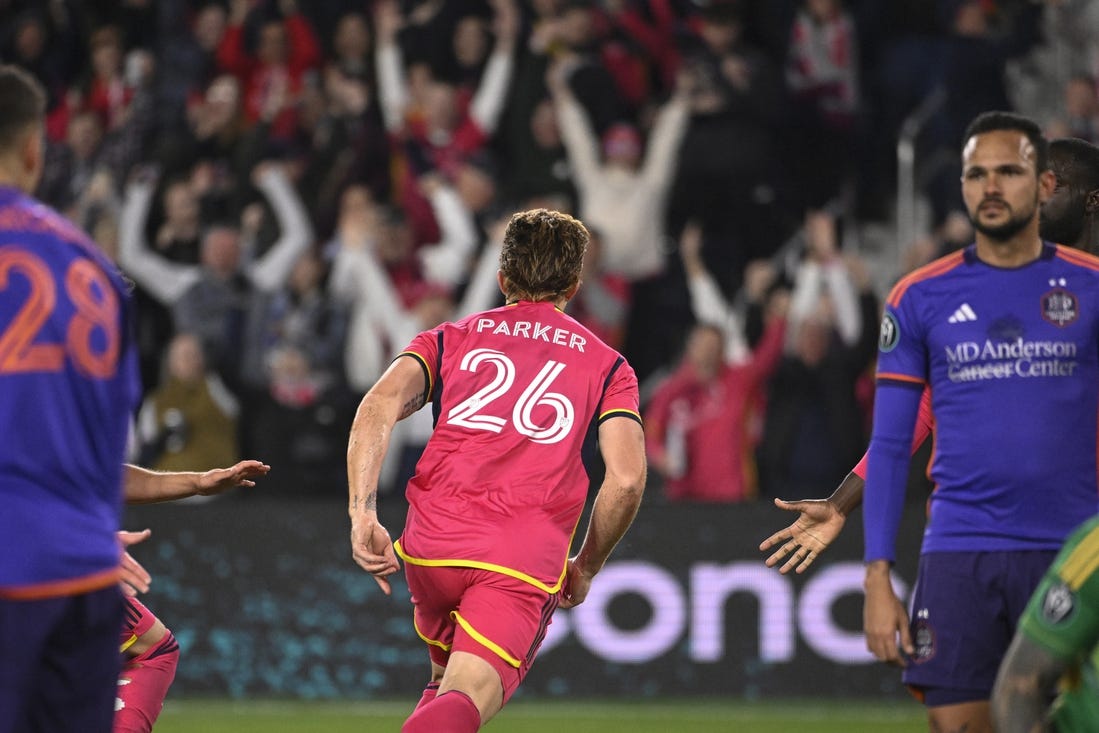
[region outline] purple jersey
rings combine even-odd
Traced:
[[[993,268],[976,257],[975,245],[932,263],[901,280],[889,297],[883,321],[878,369],[878,395],[865,499],[866,560],[893,559],[895,533],[902,506],[909,449],[920,390],[929,385],[935,425],[935,444],[930,472],[935,485],[922,552],[1057,550],[1074,527],[1097,511],[1097,416],[1099,412],[1099,259],[1078,251],[1043,243],[1040,258],[1019,268]]]
[[[111,584],[116,578],[120,551],[115,534],[119,526],[122,494],[122,464],[130,417],[140,395],[136,356],[130,332],[131,305],[127,286],[118,271],[79,230],[51,209],[11,188],[0,188],[0,446],[0,598],[38,598],[84,592]]]

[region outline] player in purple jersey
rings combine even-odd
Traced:
[[[865,627],[868,647],[880,659],[905,666],[904,680],[927,704],[931,730],[991,731],[988,700],[997,670],[1025,604],[1070,530],[1097,511],[1096,417],[1099,398],[1099,258],[1041,241],[1038,208],[1053,195],[1057,182],[1047,165],[1047,145],[1036,123],[1017,115],[995,112],[978,116],[967,129],[962,156],[962,194],[977,233],[975,244],[917,270],[899,282],[888,298],[881,331],[874,421],[865,494],[866,574]],[[929,386],[937,438],[930,474],[934,482],[910,620],[888,578],[904,496],[911,441],[920,393]]]
[[[580,222],[564,214],[540,209],[515,214],[508,225],[500,258],[499,283],[508,304],[419,334],[360,403],[348,445],[352,557],[389,593],[388,575],[396,571],[400,555],[412,597],[416,632],[427,643],[433,677],[417,707],[401,729],[407,733],[473,733],[501,709],[531,666],[555,609],[583,603],[594,578],[630,524],[640,503],[645,480],[644,436],[640,424],[636,375],[623,358],[563,311],[577,290],[588,233]],[[410,506],[401,540],[393,544],[376,513],[377,480],[393,424],[431,402],[437,424],[405,492]],[[587,462],[597,447],[607,467],[582,545],[574,558],[567,555],[590,485]]]
[[[130,331],[131,305],[127,286],[118,272],[89,239],[64,218],[30,196],[42,173],[45,94],[34,78],[12,66],[0,66],[0,446],[0,667],[0,733],[40,731],[110,732],[119,664],[117,637],[122,621],[122,597],[118,588],[120,550],[117,538],[122,496],[122,466],[130,417],[139,397],[136,353]]]
[[[1093,254],[1099,254],[1099,147],[1079,138],[1058,138],[1049,143],[1049,163],[1056,180],[1054,191],[1041,208],[1039,216],[1039,232],[1042,239],[1058,243]],[[867,457],[862,459],[827,499],[810,499],[794,501],[775,500],[776,507],[798,513],[798,518],[787,527],[773,534],[761,543],[760,551],[774,550],[765,563],[770,567],[778,565],[782,574],[794,569],[799,573],[806,571],[840,533],[849,514],[862,504]],[[921,403],[921,413],[913,446],[914,451],[926,436],[932,415],[923,416]]]

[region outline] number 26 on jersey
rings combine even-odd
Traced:
[[[536,443],[551,444],[561,441],[568,435],[574,425],[575,411],[573,404],[565,395],[548,391],[551,385],[566,366],[562,363],[550,359],[520,394],[511,412],[511,421],[517,431]],[[468,351],[461,360],[460,369],[471,373],[483,368],[495,368],[495,373],[489,383],[449,410],[445,422],[473,429],[500,433],[508,422],[506,418],[493,414],[489,405],[511,390],[517,380],[515,363],[503,353],[494,349],[481,348]],[[553,418],[548,424],[540,425],[534,421],[534,410],[539,407],[546,407],[553,411]]]

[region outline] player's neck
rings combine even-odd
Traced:
[[[1080,237],[1073,245],[1077,249],[1095,255],[1099,255],[1099,219],[1091,216],[1086,216]]]
[[[7,158],[0,158],[0,187],[5,187],[14,188],[26,193],[34,188],[32,176],[27,171],[22,171],[20,167],[15,165]]]
[[[976,249],[978,258],[985,263],[996,267],[1009,268],[1020,267],[1037,259],[1041,256],[1042,242],[1036,231],[1029,227],[1008,240],[996,240],[978,233],[976,240]]]

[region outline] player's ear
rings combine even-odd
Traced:
[[[510,286],[510,282],[500,269],[496,272],[498,285],[501,292],[505,297],[505,300],[510,300],[509,292],[511,288]]]
[[[1056,176],[1051,170],[1047,169],[1039,175],[1039,201],[1043,203],[1049,200],[1056,186]]]
[[[33,125],[26,133],[20,148],[21,162],[27,175],[29,176],[32,190],[36,189],[44,167],[45,146],[44,135],[44,129],[38,125]]]
[[[1099,189],[1093,189],[1086,194],[1085,199],[1085,214],[1091,215],[1099,212]]]

